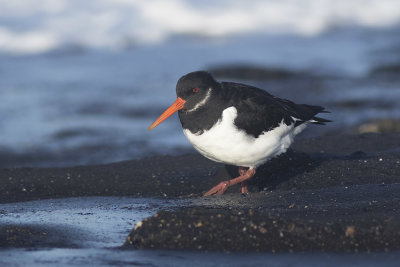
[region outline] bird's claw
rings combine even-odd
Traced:
[[[221,195],[224,194],[224,193],[230,185],[230,182],[228,181],[224,181],[215,186],[204,194],[203,196],[217,195]]]

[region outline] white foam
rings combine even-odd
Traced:
[[[315,35],[335,26],[357,25],[371,27],[381,27],[395,24],[400,21],[400,1],[380,0],[339,0],[335,1],[325,0],[288,0],[284,1],[264,0],[245,1],[239,0],[223,1],[157,0],[140,1],[120,0],[43,0],[39,1],[27,0],[0,0],[0,51],[16,53],[38,53],[71,44],[92,47],[120,48],[130,42],[137,44],[159,43],[176,34],[197,34],[214,37],[253,32],[274,33],[293,33],[303,35]]]

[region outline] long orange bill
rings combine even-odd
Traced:
[[[149,130],[151,130],[169,117],[174,113],[179,110],[183,108],[186,101],[178,97],[176,101],[157,119],[152,123],[148,129]]]

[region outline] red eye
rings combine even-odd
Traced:
[[[193,92],[196,93],[199,91],[199,88],[193,88]]]

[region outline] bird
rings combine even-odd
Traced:
[[[329,113],[324,107],[304,104],[297,104],[291,101],[274,96],[262,89],[244,84],[232,82],[218,82],[208,71],[195,71],[182,76],[178,81],[176,87],[177,100],[149,126],[150,131],[177,111],[183,129],[183,133],[195,149],[208,159],[225,164],[238,166],[239,177],[221,182],[206,192],[203,196],[222,195],[229,187],[241,183],[241,194],[248,194],[247,181],[255,175],[257,168],[273,158],[285,152],[294,141],[294,137],[302,131],[309,124],[318,124],[322,125],[331,121],[315,116],[319,113]]]

